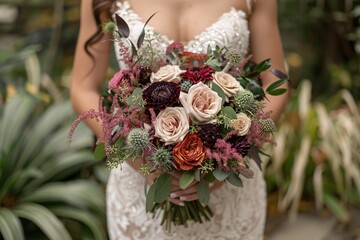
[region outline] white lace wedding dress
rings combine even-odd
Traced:
[[[255,163],[251,160],[251,166],[256,176],[252,179],[243,178],[244,188],[236,188],[230,184],[226,184],[221,188],[212,193],[209,205],[214,213],[212,220],[201,224],[191,224],[188,228],[182,227],[173,227],[171,234],[165,231],[161,225],[149,214],[145,214],[144,177],[137,172],[129,165],[125,163],[120,167],[111,171],[107,187],[107,221],[110,238],[114,240],[133,240],[137,239],[152,240],[174,239],[179,240],[210,240],[214,239],[233,240],[237,239],[246,240],[258,240],[263,238],[263,234],[266,214],[266,190],[263,175]],[[196,37],[185,46],[187,51],[196,52],[204,52],[207,45],[218,45],[235,49],[245,56],[248,50],[249,36],[247,17],[245,12],[232,8],[221,16],[217,21]],[[131,30],[131,38],[136,39],[144,24],[141,19],[132,9],[127,1],[117,1],[115,12],[125,19]],[[163,50],[172,41],[165,36],[161,36],[156,46]],[[148,27],[149,31],[153,31],[152,27]]]

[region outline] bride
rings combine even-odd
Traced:
[[[75,56],[71,86],[71,97],[75,111],[81,113],[90,109],[97,109],[100,89],[105,79],[110,49],[113,42],[108,40],[112,37],[101,32],[101,24],[111,18],[113,14],[118,13],[128,24],[132,32],[131,38],[136,42],[136,38],[148,17],[157,12],[149,24],[148,31],[159,34],[160,38],[157,46],[163,49],[174,40],[182,42],[186,50],[199,53],[204,52],[208,44],[212,46],[219,45],[238,50],[244,56],[251,54],[254,60],[258,62],[270,57],[273,68],[284,71],[282,47],[277,24],[277,7],[276,0],[200,0],[154,0],[150,1],[140,0],[119,1],[109,0],[83,0],[81,8],[81,26]],[[266,215],[266,190],[264,180],[260,170],[254,162],[251,167],[255,173],[254,179],[244,179],[244,188],[236,188],[218,181],[211,189],[210,206],[214,213],[212,221],[201,224],[194,224],[188,227],[175,227],[169,235],[152,216],[145,213],[144,179],[137,171],[137,161],[122,164],[122,169],[112,169],[107,187],[107,206],[108,226],[110,238],[122,240],[131,239],[262,239],[263,235]],[[190,201],[197,198],[196,185],[181,191],[175,183],[170,200],[176,204],[182,205],[184,201]],[[287,95],[276,96],[268,96],[267,110],[272,112],[272,117],[275,121],[282,112]],[[277,79],[269,72],[265,72],[262,77],[264,89]],[[96,135],[100,136],[101,132],[100,124],[95,121],[90,120],[86,122]],[[119,51],[116,51],[119,60]]]

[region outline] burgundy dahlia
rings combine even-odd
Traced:
[[[175,83],[171,82],[157,82],[153,83],[143,91],[143,98],[146,102],[146,106],[144,106],[148,109],[152,108],[156,111],[159,111],[164,109],[167,107],[176,106],[179,102],[179,97],[181,89],[179,85]]]
[[[138,80],[139,83],[145,85],[148,83],[150,83],[150,79],[152,71],[150,67],[144,66],[146,67],[142,66],[136,71],[136,76]]]
[[[202,141],[204,146],[208,148],[213,149],[217,140],[221,138],[221,136],[219,128],[216,124],[204,124],[200,125],[200,129],[201,128],[198,134]]]
[[[186,72],[181,75],[182,78],[188,80],[189,80],[195,84],[199,82],[203,82],[204,83],[213,79],[212,73],[213,74],[214,72],[215,71],[208,66],[203,66],[205,67],[194,67],[190,69],[186,69]]]
[[[229,142],[232,146],[233,148],[237,150],[237,152],[243,156],[245,156],[247,155],[249,151],[251,146],[250,145],[246,137],[247,136],[243,136],[233,135],[226,141]]]

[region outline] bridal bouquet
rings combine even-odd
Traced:
[[[99,157],[106,156],[108,166],[115,169],[125,161],[141,161],[142,165],[139,171],[146,176],[156,172],[157,178],[146,192],[146,211],[155,214],[162,211],[162,222],[169,228],[171,223],[178,225],[186,225],[188,221],[202,222],[210,219],[212,215],[211,209],[207,206],[210,196],[209,184],[215,181],[224,181],[242,188],[242,177],[252,178],[253,174],[248,162],[253,160],[260,164],[259,149],[264,142],[272,142],[271,134],[275,129],[275,123],[263,109],[266,101],[265,92],[274,95],[282,94],[286,90],[280,87],[288,78],[280,72],[274,71],[279,80],[275,82],[264,91],[261,86],[261,73],[270,67],[270,61],[266,60],[258,64],[251,61],[251,57],[244,59],[236,51],[217,46],[213,48],[208,47],[206,54],[196,54],[184,51],[184,47],[181,43],[175,42],[169,45],[163,53],[158,46],[157,34],[147,34],[144,28],[136,45],[129,38],[129,29],[124,20],[116,16],[117,30],[114,30],[114,36],[118,41],[121,60],[125,65],[107,84],[107,90],[102,98],[98,109],[89,111],[79,116],[73,125],[70,136],[78,123],[87,118],[94,118],[101,121],[103,135],[98,139],[95,154]],[[180,173],[179,187],[185,189],[196,180],[198,191],[198,200],[187,202],[182,206],[175,205],[168,200],[171,190],[172,172]],[[109,23],[110,29],[115,26]]]

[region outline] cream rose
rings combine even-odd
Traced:
[[[152,83],[155,82],[165,81],[168,82],[180,83],[181,79],[180,74],[184,73],[185,71],[180,69],[179,66],[174,65],[168,65],[161,67],[156,73],[152,73],[150,79]]]
[[[237,130],[238,134],[238,135],[243,136],[247,134],[250,128],[251,124],[251,119],[244,113],[238,113],[236,119],[231,120],[231,124],[234,129]]]
[[[166,145],[173,144],[182,141],[187,134],[189,130],[189,120],[188,116],[185,111],[183,107],[168,107],[161,111],[158,115],[154,123],[155,129],[155,137],[157,137],[164,141]]]
[[[214,116],[220,111],[222,104],[222,98],[214,91],[202,82],[200,82],[190,87],[188,94],[181,92],[179,98],[185,110],[190,116],[193,119],[201,123],[211,121]]]
[[[238,81],[231,75],[227,73],[223,72],[215,72],[213,75],[213,82],[217,84],[224,92],[226,96],[228,98],[235,95],[238,91],[242,91],[244,90]]]

